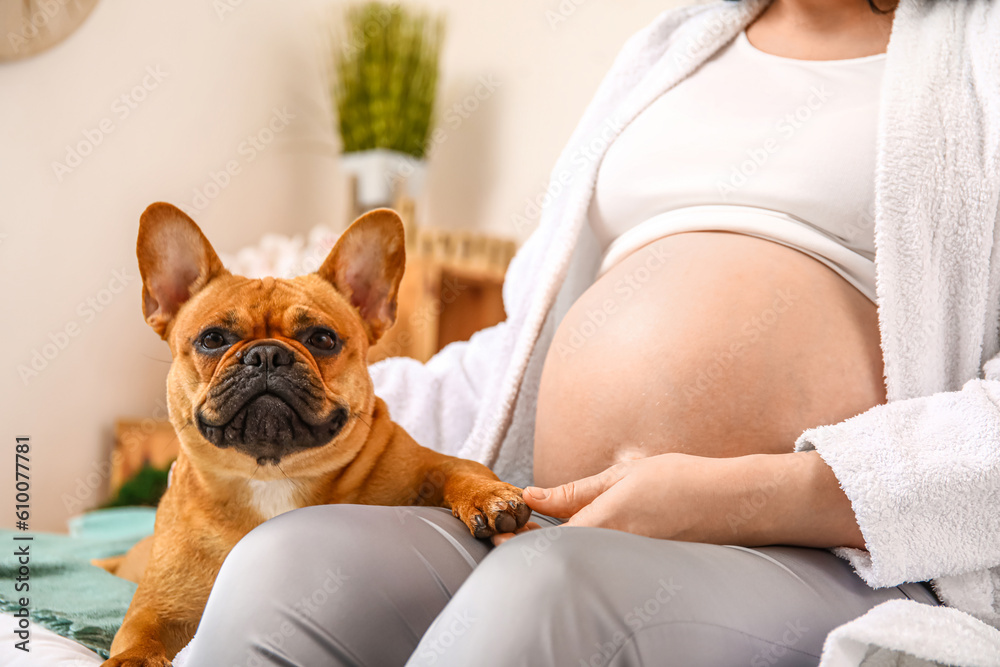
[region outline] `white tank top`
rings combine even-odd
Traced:
[[[771,240],[805,252],[834,269],[874,302],[875,298],[873,206],[877,115],[885,54],[836,61],[807,61],[776,56],[757,50],[743,33],[692,74],[646,108],[611,145],[600,167],[589,215],[591,225],[605,252],[600,274],[643,245],[677,232],[715,230],[737,232]]]

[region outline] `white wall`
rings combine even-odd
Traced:
[[[176,0],[167,4],[102,0],[78,32],[53,49],[29,60],[0,65],[0,311],[4,315],[0,401],[10,472],[0,475],[0,498],[13,499],[13,438],[24,434],[32,436],[32,529],[62,530],[67,516],[102,499],[114,420],[120,417],[161,416],[169,350],[142,322],[134,244],[139,213],[154,200],[186,204],[219,250],[232,251],[267,232],[300,233],[319,223],[346,225],[344,190],[321,69],[317,22],[322,0]],[[434,149],[422,222],[447,227],[473,227],[520,239],[530,230],[514,228],[510,219],[543,190],[547,173],[604,71],[626,37],[676,0],[574,0],[510,3],[475,0],[437,0],[429,5],[447,10],[449,21],[438,116],[447,138]],[[278,130],[264,150],[252,151],[246,137],[263,132],[270,122]],[[211,181],[231,161],[241,170],[218,190]],[[53,163],[67,163],[67,149],[83,142],[86,155],[57,171]],[[499,85],[490,93],[473,103],[482,76]],[[13,525],[13,511],[0,514],[0,526]],[[462,117],[455,104],[479,107]],[[234,10],[220,15],[216,8],[229,1]],[[208,186],[209,201],[194,200]]]

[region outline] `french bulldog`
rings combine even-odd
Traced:
[[[147,323],[169,344],[173,358],[167,381],[169,414],[181,445],[169,487],[160,502],[152,539],[135,547],[135,559],[147,559],[135,594],[104,666],[165,666],[193,636],[213,584],[227,554],[253,528],[280,513],[305,506],[336,503],[439,506],[451,509],[477,539],[513,531],[526,523],[530,513],[518,488],[501,481],[482,464],[445,455],[420,446],[390,416],[386,404],[375,395],[366,362],[368,350],[395,322],[397,295],[405,264],[404,226],[396,213],[385,208],[364,214],[343,233],[317,272],[292,279],[250,279],[229,273],[197,225],[184,213],[170,204],[154,203],[141,216],[136,251],[142,280],[142,309]]]

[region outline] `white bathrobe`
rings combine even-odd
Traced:
[[[938,593],[952,609],[902,601],[888,603],[832,632],[826,644],[823,665],[917,665],[928,661],[969,666],[1000,665],[1000,619],[1000,243],[998,208],[1000,181],[1000,7],[988,0],[902,0],[897,8],[886,60],[877,151],[875,222],[877,298],[889,402],[845,422],[804,432],[796,448],[816,449],[833,470],[852,503],[869,551],[838,550],[873,588],[934,578]],[[514,483],[530,482],[535,403],[542,364],[557,324],[573,301],[594,281],[599,251],[585,219],[599,165],[608,145],[637,114],[733,38],[766,6],[767,0],[746,0],[670,10],[627,42],[553,170],[549,200],[536,231],[512,261],[503,291],[508,321],[446,348],[426,364],[404,359],[387,360],[372,367],[378,393],[388,402],[393,416],[426,446],[483,462]]]

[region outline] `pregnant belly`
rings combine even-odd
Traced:
[[[536,407],[535,484],[551,486],[594,474],[619,461],[672,451],[717,457],[792,451],[794,440],[807,428],[842,421],[886,401],[876,307],[834,271],[803,253],[766,240],[723,232],[697,232],[668,236],[630,255],[599,279],[574,304],[558,328],[546,358]]]

